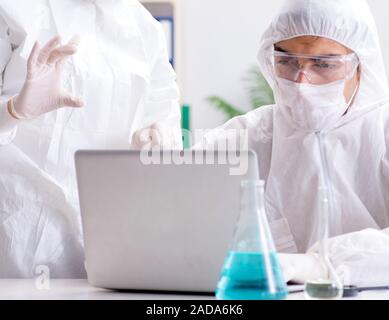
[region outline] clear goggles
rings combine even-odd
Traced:
[[[274,54],[273,66],[277,76],[284,79],[296,82],[300,82],[303,76],[310,84],[319,85],[326,84],[341,80],[348,80],[352,78],[359,64],[359,60],[356,54],[354,53],[346,55],[332,56],[322,56],[298,54],[275,51]]]

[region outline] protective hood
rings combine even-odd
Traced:
[[[359,57],[362,71],[360,88],[353,105],[353,111],[357,112],[361,108],[370,108],[389,100],[388,84],[376,25],[370,9],[366,0],[287,0],[262,37],[258,57],[261,70],[270,85],[274,88],[275,84],[275,76],[270,61],[274,51],[274,43],[302,36],[319,36],[334,40],[354,51]]]

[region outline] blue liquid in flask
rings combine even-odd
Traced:
[[[278,300],[285,299],[288,293],[281,269],[275,252],[265,255],[261,253],[237,252],[230,251],[223,267],[221,276],[216,293],[217,300]]]

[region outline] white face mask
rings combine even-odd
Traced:
[[[329,84],[321,85],[315,85],[303,83],[298,83],[277,77],[275,94],[278,106],[280,107],[286,116],[292,120],[296,127],[305,131],[316,132],[326,129],[337,122],[347,110],[357,91],[356,89],[353,96],[348,104],[344,96],[345,80],[337,81]]]

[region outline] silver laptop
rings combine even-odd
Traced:
[[[231,243],[240,208],[240,184],[242,180],[258,179],[258,164],[255,152],[245,152],[232,156],[222,152],[175,152],[144,153],[129,151],[77,151],[75,158],[84,236],[87,274],[90,285],[109,289],[211,293],[215,291],[225,257]]]

